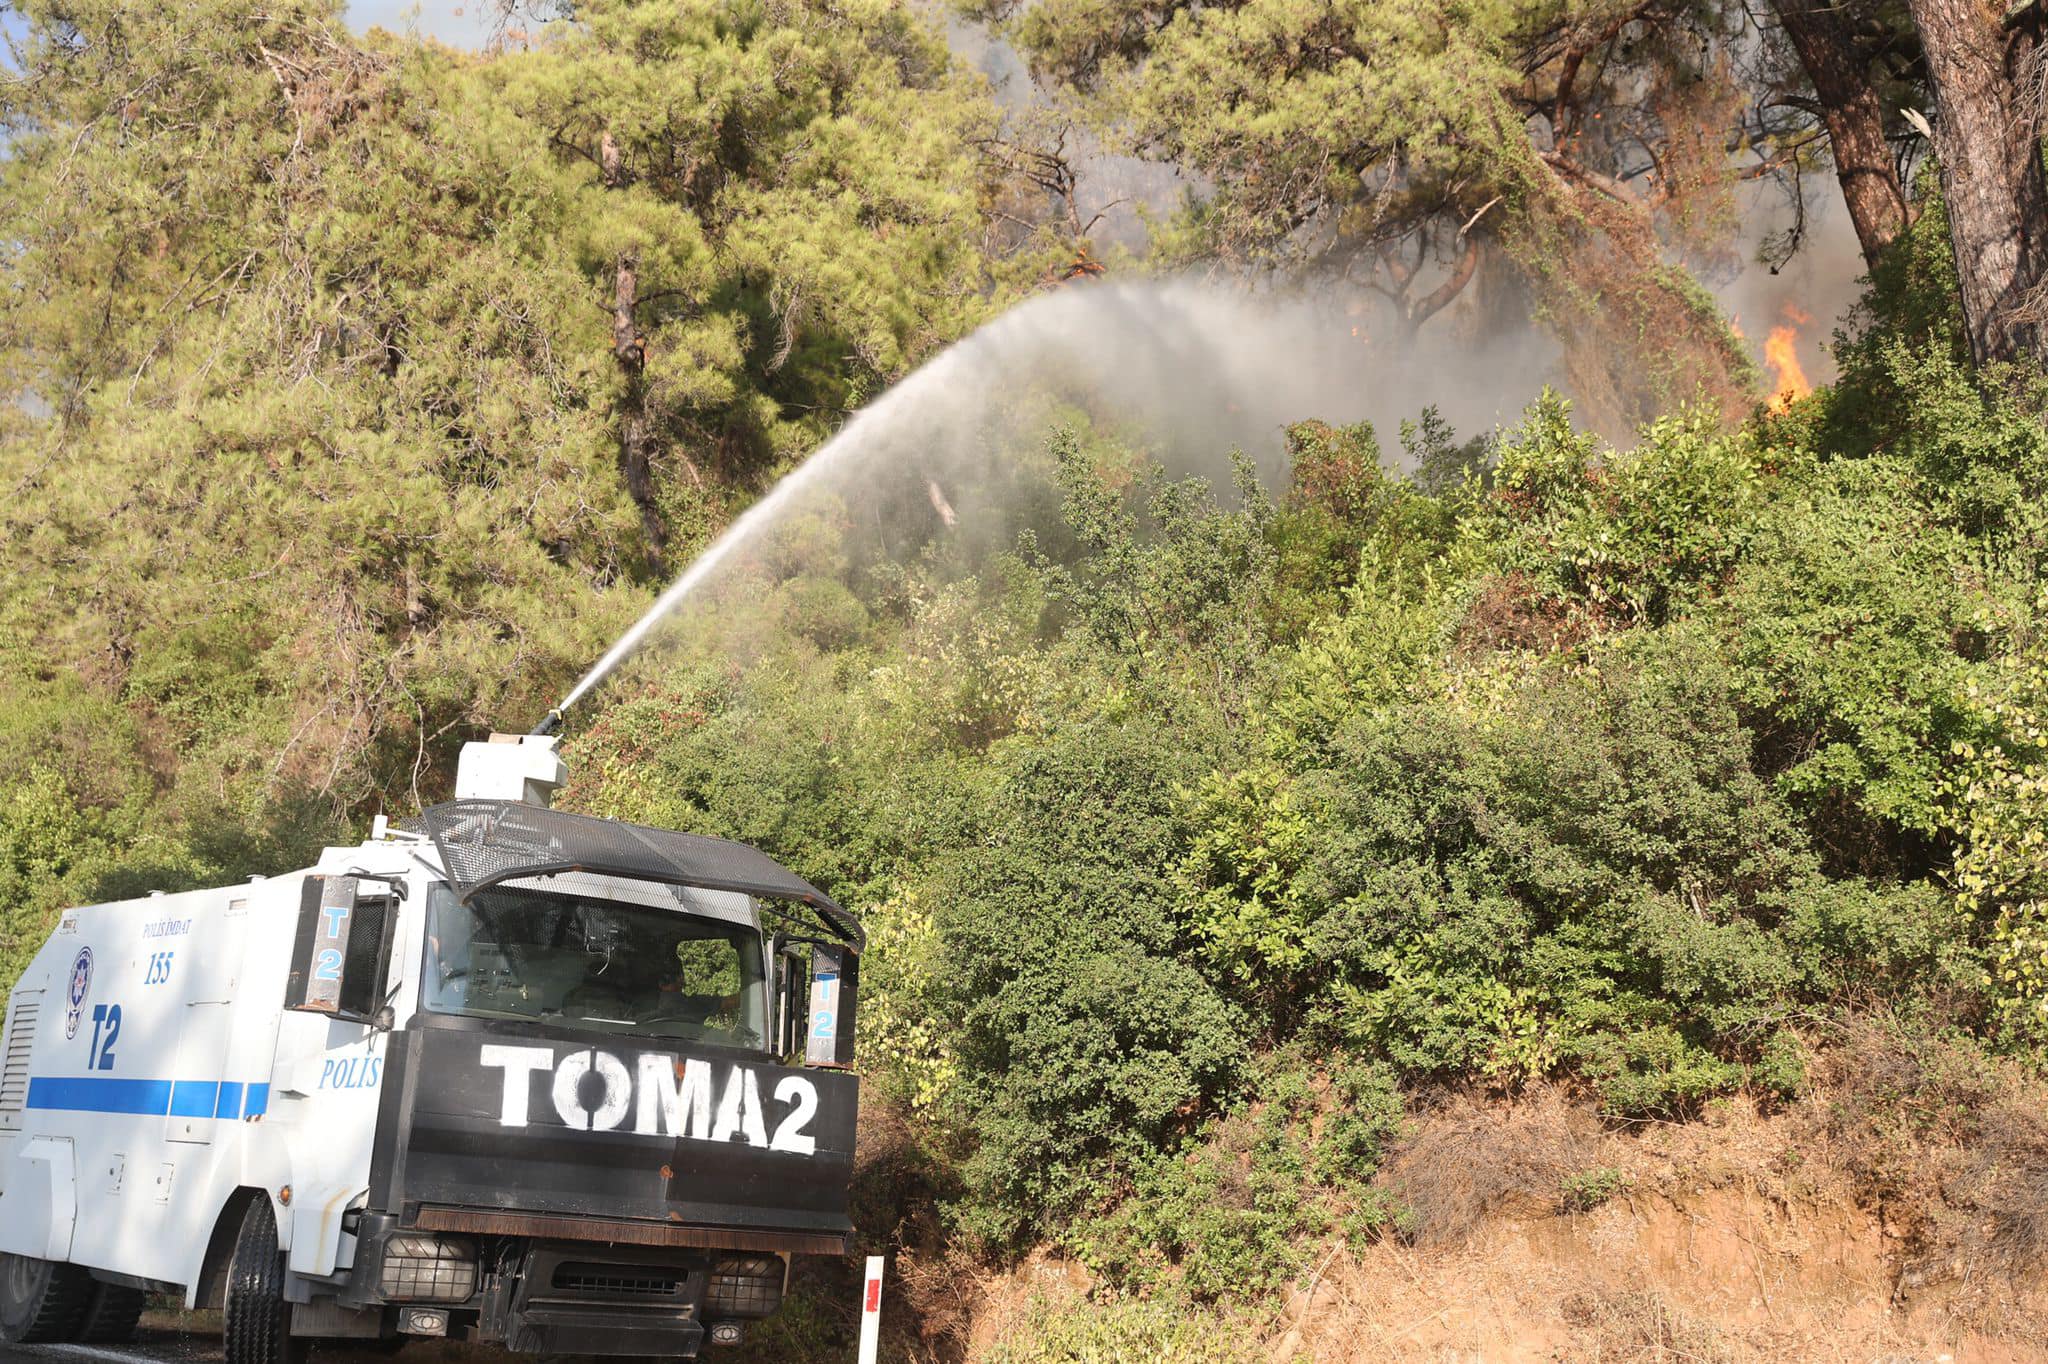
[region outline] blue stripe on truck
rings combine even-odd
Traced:
[[[125,1114],[164,1115],[168,1109],[173,1088],[172,1081],[106,1078],[31,1077],[26,1105],[32,1109],[50,1109]]]
[[[169,1103],[169,1116],[191,1118],[212,1118],[215,1114],[219,1087],[216,1081],[175,1081]]]
[[[33,1109],[140,1115],[230,1119],[259,1115],[267,1110],[268,1085],[97,1077],[30,1077],[26,1107]]]

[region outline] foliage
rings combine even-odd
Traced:
[[[1995,737],[1978,742],[1957,741],[1955,753],[1962,761],[1951,788],[1962,842],[1955,857],[1954,878],[1960,909],[1973,917],[1991,917],[1991,941],[1984,984],[1991,990],[2001,1020],[2016,1038],[2038,1047],[2048,1042],[2048,659],[2037,642],[1970,691],[1969,702]]]
[[[1495,0],[1450,6],[1406,0],[1305,5],[1293,0],[1235,0],[1221,4],[1116,0],[966,0],[964,10],[999,17],[1043,84],[1065,95],[1079,121],[1100,131],[1113,148],[1173,165],[1202,186],[1155,234],[1155,255],[1256,265],[1312,261],[1368,281],[1393,300],[1392,332],[1412,331],[1443,311],[1485,267],[1519,287],[1511,306],[1552,325],[1567,349],[1575,387],[1618,427],[1704,392],[1729,415],[1743,407],[1755,375],[1704,289],[1670,258],[1677,242],[1697,260],[1725,250],[1734,225],[1733,173],[1721,127],[1790,164],[1798,150],[1771,101],[1751,99],[1727,52],[1744,21],[1732,6],[1622,6],[1610,0]]]
[[[1631,1176],[1614,1166],[1599,1166],[1569,1175],[1560,1184],[1560,1201],[1565,1210],[1571,1212],[1589,1212],[1626,1191],[1632,1183]]]
[[[869,941],[861,959],[863,975],[859,1032],[863,1047],[891,1059],[883,1078],[898,1087],[914,1111],[931,1110],[950,1098],[960,1074],[950,1030],[943,1023],[939,1001],[943,962],[935,917],[921,906],[915,892],[908,892],[876,907],[863,918]]]
[[[1170,1285],[1203,1300],[1256,1301],[1308,1267],[1302,1258],[1335,1230],[1355,1239],[1381,1233],[1396,1216],[1371,1182],[1387,1145],[1399,1133],[1403,1109],[1390,1071],[1338,1055],[1313,1066],[1296,1052],[1268,1057],[1251,1099],[1206,1126],[1186,1152],[1162,1151],[1136,1170],[1131,1193],[1106,1215],[1081,1221],[1067,1234],[1068,1245],[1086,1265],[1117,1283],[1150,1292]]]
[[[1837,331],[1835,349],[1843,380],[1824,393],[1817,440],[1827,449],[1862,455],[1885,447],[1907,411],[1904,396],[1889,371],[1894,357],[1919,356],[1924,364],[1937,356],[1959,361],[1967,359],[1967,345],[1945,209],[1933,167],[1926,167],[1915,186],[1919,212],[1873,268],[1868,287],[1857,300],[1845,330]]]
[[[1594,439],[1573,430],[1562,398],[1546,392],[1521,427],[1503,442],[1493,476],[1494,493],[1465,527],[1468,534],[1495,548],[1497,571],[1530,583],[1532,606],[1615,626],[1662,624],[1718,584],[1743,554],[1764,476],[1762,451],[1748,433],[1723,433],[1705,411],[1695,411],[1647,425],[1636,448],[1602,456]]]
[[[822,874],[876,914],[875,1010],[894,1083],[966,1146],[954,1226],[989,1245],[1056,1236],[1117,1284],[1227,1297],[1284,1279],[1317,1229],[1378,1227],[1397,1215],[1363,1185],[1385,1132],[1367,1084],[1353,1099],[1366,1128],[1352,1176],[1328,1161],[1339,1128],[1302,1140],[1339,1070],[1305,1054],[1354,1056],[1371,1074],[1504,1084],[1574,1072],[1617,1114],[1685,1114],[1738,1087],[1770,1100],[1805,1088],[1810,1057],[1795,1020],[1872,1001],[2020,1036],[1983,955],[2030,912],[2004,889],[1955,912],[1941,880],[1943,840],[1968,837],[1953,783],[1995,735],[2023,736],[2027,718],[1971,700],[2028,629],[2024,514],[1963,516],[1953,493],[1972,468],[2032,458],[2006,400],[1947,392],[1938,367],[1911,379],[1976,458],[1819,458],[1771,423],[1723,434],[1698,413],[1648,426],[1631,449],[1603,449],[1548,396],[1474,468],[1449,439],[1415,432],[1463,470],[1426,488],[1386,472],[1369,429],[1295,428],[1290,492],[1224,507],[1195,487],[1134,474],[1116,447],[1076,428],[1051,441],[1059,514],[982,581],[896,588],[895,607],[848,640],[795,639],[740,675],[679,669],[645,697],[614,706],[581,742],[596,807],[745,835]],[[2024,811],[2006,836],[1987,823],[1972,846],[2003,868],[2024,869]]]
[[[1058,1298],[1037,1294],[1020,1309],[1029,1328],[1006,1333],[987,1353],[988,1364],[1161,1364],[1168,1360],[1193,1364],[1240,1364],[1261,1357],[1246,1336],[1230,1330],[1218,1330],[1211,1320],[1183,1311],[1178,1303],[1163,1299],[1128,1299],[1105,1304],[1091,1303],[1076,1297]]]
[[[1116,1170],[1173,1142],[1205,1108],[1233,1086],[1247,1054],[1245,1020],[1180,953],[1171,871],[1182,833],[1170,786],[1175,775],[1192,776],[1201,751],[1154,720],[1087,718],[1060,727],[1033,744],[1008,741],[996,754],[973,840],[940,859],[935,890],[947,963],[940,1000],[955,1029],[962,1081],[950,1107],[980,1143],[966,1168],[968,1185],[982,1195],[967,1224],[992,1242],[1007,1242],[1103,1196]]]
[[[445,782],[455,738],[544,708],[644,604],[670,553],[687,550],[864,397],[973,322],[986,305],[974,142],[992,106],[904,6],[587,3],[534,49],[470,56],[384,34],[353,37],[329,0],[146,7],[91,1],[20,8],[16,75],[0,98],[7,149],[0,204],[9,250],[0,357],[15,396],[1,422],[0,690],[10,709],[98,716],[47,728],[26,749],[65,783],[8,765],[0,805],[76,808],[77,830],[32,837],[78,841],[77,867],[101,844],[162,863],[164,888],[227,874],[259,855],[287,865],[378,809],[416,806]],[[53,891],[41,869],[34,890],[0,890],[9,932],[32,936]],[[69,894],[104,894],[76,872]]]
[[[1068,606],[1103,650],[1134,668],[1148,669],[1194,657],[1206,670],[1218,663],[1224,681],[1237,682],[1260,645],[1260,609],[1272,552],[1264,533],[1271,507],[1248,461],[1237,459],[1233,481],[1242,506],[1225,512],[1205,479],[1147,480],[1142,507],[1130,506],[1124,494],[1104,483],[1075,433],[1062,430],[1048,444],[1057,466],[1065,522],[1084,553],[1077,570],[1039,558],[1048,595]]]
[[[1976,729],[1963,707],[1962,684],[1971,662],[1955,645],[1971,641],[1984,608],[1967,577],[1978,547],[1928,519],[1925,508],[1894,494],[1911,476],[1891,459],[1817,468],[1795,498],[1781,502],[1757,529],[1756,555],[1736,576],[1723,602],[1744,703],[1768,719],[1764,751],[1781,789],[1810,806],[1816,801],[1845,802],[1868,817],[1904,831],[1933,832],[1940,823],[1939,789],[1948,747]],[[1888,858],[1885,843],[1864,837],[1854,840],[1875,865],[1917,856],[1909,845]]]
[[[1456,515],[1442,494],[1463,495],[1467,478],[1486,460],[1481,441],[1458,444],[1435,409],[1428,409],[1414,422],[1402,423],[1402,461],[1413,468],[1412,478],[1399,478],[1387,469],[1377,436],[1369,422],[1341,428],[1315,421],[1298,423],[1286,430],[1290,488],[1268,531],[1274,552],[1273,632],[1287,636],[1315,628],[1328,619],[1329,594],[1367,576],[1403,578],[1424,573],[1456,534]]]

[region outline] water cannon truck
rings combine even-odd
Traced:
[[[857,1095],[851,1061],[861,926],[824,893],[757,850],[724,840],[555,811],[548,800],[565,775],[550,734],[467,744],[454,798],[292,873],[225,887],[69,909],[11,991],[0,1049],[0,1336],[9,1342],[116,1342],[131,1336],[148,1292],[222,1310],[227,1364],[297,1360],[311,1341],[457,1337],[529,1352],[694,1357],[778,1309],[793,1254],[846,1254]]]

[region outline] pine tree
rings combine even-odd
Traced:
[[[17,716],[88,705],[132,720],[131,756],[163,828],[252,826],[303,796],[313,823],[434,797],[458,737],[530,721],[642,606],[670,566],[867,396],[973,322],[988,304],[975,140],[991,117],[984,92],[901,3],[594,3],[537,50],[472,56],[383,34],[350,35],[330,0],[139,7],[116,0],[26,5],[19,78],[0,92],[8,156],[0,175],[0,233],[8,242],[0,359],[17,398],[1,419],[0,690]],[[86,768],[123,761],[88,734],[18,734],[90,804]]]

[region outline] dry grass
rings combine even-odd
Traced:
[[[2021,1338],[2048,1350],[2048,1322],[2044,1322],[2044,1254],[2048,1254],[2048,1085],[2013,1063],[1988,1057],[1972,1046],[1907,1030],[1882,1019],[1858,1019],[1846,1024],[1816,1065],[1816,1092],[1797,1114],[1804,1138],[1846,1176],[1857,1202],[1876,1218],[1893,1244],[1894,1300],[1901,1308],[1929,1310],[1960,1326]]]
[[[901,1254],[894,1263],[895,1282],[894,1301],[902,1306],[896,1321],[896,1357],[919,1364],[948,1364],[968,1358],[977,1325],[990,1311],[992,1295],[1003,1281],[967,1256],[957,1253],[934,1255]]]
[[[1557,1210],[1563,1183],[1572,1176],[1601,1164],[1606,1135],[1592,1112],[1569,1103],[1560,1090],[1545,1088],[1514,1104],[1453,1096],[1423,1115],[1386,1164],[1381,1182],[1406,1210],[1407,1239],[1421,1247],[1459,1244],[1490,1219],[1505,1214],[1538,1215]]]
[[[1880,1359],[1998,1363],[2048,1357],[2048,1312],[2041,1255],[2048,1246],[2048,1106],[2037,1082],[1967,1051],[1905,1046],[1895,1037],[1844,1033],[1822,1056],[1814,1095],[1771,1114],[1739,1099],[1714,1105],[1700,1122],[1607,1124],[1561,1089],[1540,1087],[1512,1102],[1480,1095],[1442,1097],[1422,1111],[1382,1177],[1412,1211],[1413,1236],[1336,1257],[1311,1305],[1298,1294],[1272,1335],[1270,1360],[1705,1361],[1745,1364],[1792,1359],[1858,1364]],[[1592,1177],[1612,1195],[1574,1201],[1567,1191]]]
[[[1591,1364],[1625,1360],[1666,1359],[1713,1364],[1734,1364],[1748,1353],[1731,1341],[1725,1329],[1673,1305],[1663,1293],[1643,1288],[1617,1291],[1575,1293],[1564,1300],[1560,1315],[1576,1332],[1577,1357]]]

